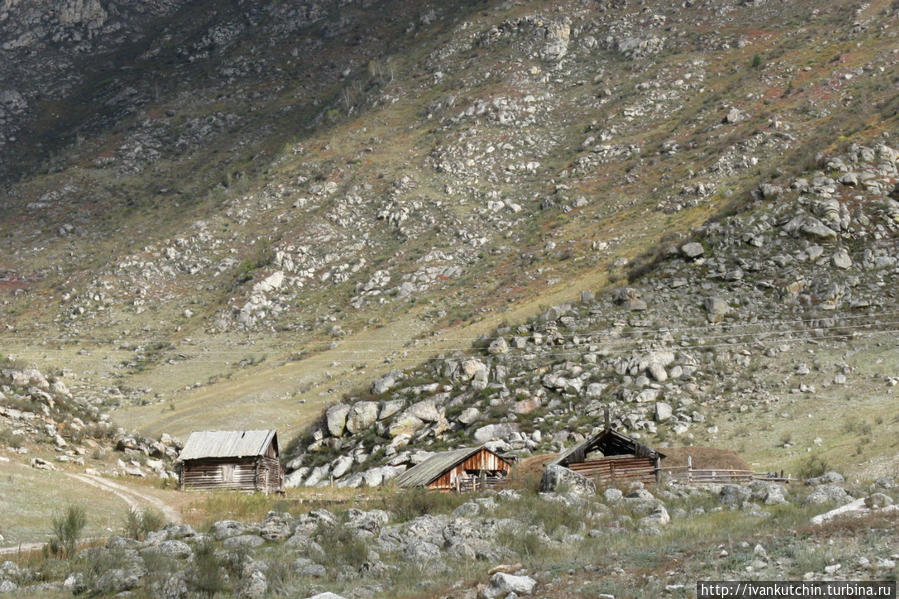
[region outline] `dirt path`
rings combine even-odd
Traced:
[[[171,523],[181,523],[181,516],[179,512],[158,498],[131,488],[95,475],[65,473],[70,477],[89,485],[112,493],[123,500],[133,509],[139,509],[149,504],[151,506],[161,511]]]
[[[122,500],[133,509],[140,509],[148,505],[161,511],[169,522],[178,523],[182,522],[181,513],[158,498],[126,486],[95,475],[85,474],[63,473],[67,476],[92,487],[111,493]],[[39,551],[46,544],[43,542],[32,542],[6,547],[0,547],[0,556]],[[100,537],[93,537],[81,540],[84,544],[95,541]]]

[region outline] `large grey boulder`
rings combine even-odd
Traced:
[[[373,382],[370,389],[373,394],[378,395],[384,393],[394,387],[397,383],[400,373],[397,371],[392,371]]]
[[[389,428],[388,433],[391,438],[395,438],[401,435],[411,435],[424,426],[424,421],[410,413],[405,412],[394,419]]]
[[[815,486],[827,484],[840,484],[844,482],[844,478],[840,473],[833,471],[827,471],[825,474],[807,479],[806,483],[809,485]]]
[[[700,243],[696,242],[690,242],[683,245],[680,250],[684,256],[690,259],[698,258],[700,256],[704,253],[704,248]]]
[[[473,437],[478,443],[483,443],[504,438],[512,433],[518,432],[519,428],[517,424],[511,423],[500,423],[496,424],[486,425],[475,430]]]
[[[228,538],[221,544],[224,548],[228,549],[245,550],[255,548],[261,546],[265,542],[263,538],[257,535],[246,534]]]
[[[594,481],[571,470],[557,465],[548,465],[544,471],[540,483],[540,492],[558,492],[563,489],[566,494],[581,495],[596,495],[596,486]]]
[[[532,594],[537,582],[532,578],[528,576],[517,576],[501,572],[497,572],[491,577],[489,586],[485,589],[483,593],[486,598],[491,599],[495,597],[506,597],[513,593],[515,596],[522,595],[528,595]]]
[[[469,425],[476,421],[480,417],[480,413],[478,409],[473,407],[465,408],[458,417],[457,420],[464,425]]]
[[[750,484],[750,488],[753,500],[758,500],[762,501],[767,505],[783,504],[787,503],[788,492],[785,486],[778,483],[766,481],[755,481]]]
[[[433,399],[427,399],[411,405],[407,412],[413,416],[425,422],[435,422],[443,418]]]
[[[335,437],[341,437],[345,431],[347,418],[350,410],[349,406],[342,404],[337,404],[330,407],[326,412],[326,426],[329,433]]]
[[[211,531],[214,537],[218,540],[224,540],[224,539],[244,534],[246,530],[246,525],[240,522],[227,520],[215,522],[211,527]]]
[[[839,504],[845,504],[853,501],[853,497],[846,492],[842,487],[834,484],[825,484],[817,486],[806,498],[806,503],[816,505],[821,505],[830,503]]]
[[[379,407],[377,403],[372,401],[362,401],[354,404],[350,410],[346,419],[346,430],[353,434],[366,430],[374,424],[378,418]]]
[[[342,456],[337,458],[333,464],[331,474],[336,479],[342,476],[351,468],[355,461],[353,457],[349,456]]]

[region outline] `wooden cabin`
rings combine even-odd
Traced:
[[[618,481],[639,481],[647,483],[657,482],[660,462],[665,455],[611,428],[607,420],[605,429],[580,443],[547,463],[547,465],[560,465],[589,478],[595,479],[597,483],[606,484]]]
[[[494,486],[504,481],[511,468],[510,462],[486,447],[482,446],[473,448],[465,448],[438,453],[406,471],[393,480],[398,486],[407,488],[418,487],[447,491],[467,491]]]
[[[182,490],[200,490],[223,489],[268,493],[283,492],[284,473],[279,461],[279,448],[276,430],[248,430],[244,431],[197,431],[190,435],[178,459],[180,463],[179,485]]]

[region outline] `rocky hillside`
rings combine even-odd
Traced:
[[[729,415],[781,414],[779,405],[822,394],[835,403],[842,382],[864,382],[871,401],[883,401],[896,361],[884,345],[895,328],[896,147],[897,6],[892,2],[715,2],[692,3],[561,2],[414,3],[362,0],[242,2],[5,1],[0,8],[0,51],[6,64],[0,101],[0,304],[4,352],[48,372],[69,367],[79,378],[79,393],[102,402],[114,421],[158,435],[204,428],[276,427],[289,437],[309,430],[292,462],[306,484],[332,477],[409,464],[417,450],[492,439],[520,452],[557,449],[586,433],[601,406],[612,406],[621,426],[661,443],[728,430],[736,444],[749,436]],[[343,396],[324,422],[316,419]]]
[[[158,440],[127,433],[112,423],[101,399],[70,390],[66,382],[73,383],[74,374],[67,369],[48,378],[37,369],[29,368],[20,369],[0,356],[0,452],[28,460],[31,466],[43,470],[51,470],[68,465],[85,467],[87,458],[91,458],[89,471],[114,476],[155,477],[174,480],[178,477],[172,469],[181,447],[180,442],[165,434]]]
[[[803,397],[814,397],[844,388],[889,397],[897,383],[893,337],[899,329],[899,260],[895,252],[899,230],[899,202],[887,195],[895,189],[898,153],[883,143],[874,148],[852,145],[846,155],[819,158],[821,169],[797,178],[763,183],[738,213],[703,225],[690,237],[664,244],[634,264],[620,266],[621,286],[597,295],[584,289],[578,302],[554,306],[528,323],[503,327],[479,342],[481,353],[444,355],[421,368],[390,373],[372,383],[369,393],[329,407],[320,425],[300,442],[299,455],[290,461],[290,484],[351,486],[379,484],[430,455],[427,450],[486,442],[496,449],[521,454],[557,452],[601,427],[603,410],[611,409],[617,429],[661,443],[718,439],[718,423],[736,414],[781,411]],[[862,373],[848,357],[862,350],[889,359],[889,366]]]

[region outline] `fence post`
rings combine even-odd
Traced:
[[[688,455],[687,458],[687,480],[688,482],[692,482],[692,457]]]

